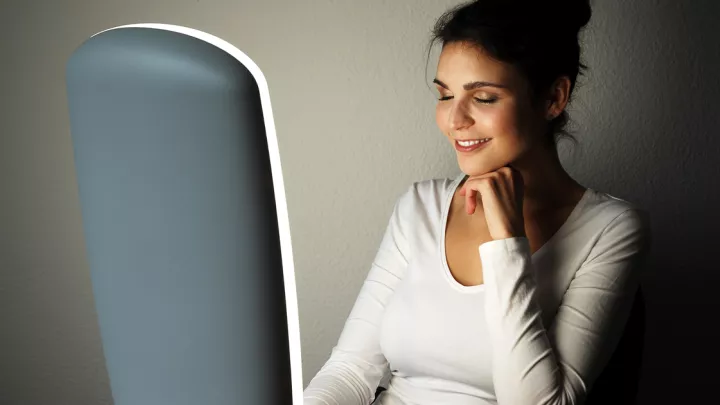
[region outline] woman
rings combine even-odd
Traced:
[[[456,178],[427,180],[414,183],[397,201],[375,260],[330,358],[305,390],[304,405],[370,405],[381,379],[390,372],[388,389],[378,396],[375,404],[524,405],[549,404],[581,404],[618,343],[639,283],[640,270],[650,247],[649,221],[645,211],[622,199],[579,185],[561,166],[555,144],[568,119],[565,110],[581,68],[578,32],[589,22],[591,11],[587,0],[548,1],[484,0],[463,5],[444,14],[436,25],[433,38],[442,42],[435,83],[439,96],[436,113],[438,127],[456,152],[462,174]]]

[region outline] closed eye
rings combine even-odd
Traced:
[[[479,103],[486,104],[491,104],[497,101],[495,98],[487,99],[474,98],[475,101]],[[453,98],[452,96],[447,96],[437,99],[440,101],[444,101],[449,100]]]

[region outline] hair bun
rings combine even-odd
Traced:
[[[558,15],[566,17],[569,24],[576,32],[585,27],[590,21],[592,13],[590,2],[590,0],[556,0]]]
[[[505,28],[520,23],[533,28],[575,35],[590,22],[592,13],[590,0],[551,0],[547,1],[531,0],[476,0],[468,3],[468,8],[463,10],[463,18],[480,21],[485,25]]]

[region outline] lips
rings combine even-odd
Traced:
[[[468,146],[463,146],[457,141],[459,140],[455,140],[454,145],[455,145],[455,149],[460,152],[473,152],[480,149],[485,147],[488,144],[492,142],[492,138],[489,139],[489,140]]]

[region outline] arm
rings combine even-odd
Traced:
[[[304,393],[304,405],[369,405],[374,399],[375,390],[388,368],[388,363],[381,351],[379,340],[379,328],[386,305],[392,297],[394,290],[403,277],[407,266],[408,255],[407,230],[409,209],[414,190],[414,184],[397,201],[375,258],[365,281],[341,333],[338,343],[333,349],[329,359],[309,384]]]
[[[578,405],[583,403],[589,389],[608,361],[622,334],[639,283],[640,271],[650,247],[649,221],[644,211],[632,208],[621,213],[606,226],[583,265],[578,269],[563,298],[552,325],[546,330],[542,324],[540,309],[535,300],[536,288],[533,276],[530,248],[526,237],[516,237],[497,240],[482,244],[479,248],[487,286],[486,311],[493,347],[493,379],[499,405]]]

